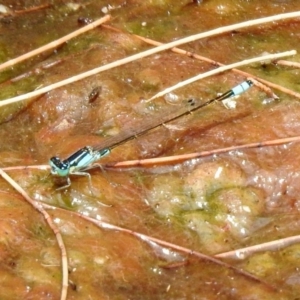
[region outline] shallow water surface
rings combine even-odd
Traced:
[[[295,136],[300,133],[300,99],[274,89],[277,100],[255,85],[238,98],[234,109],[228,109],[221,103],[215,103],[116,148],[101,160],[102,167],[91,170],[91,187],[86,176],[71,176],[72,186],[60,191],[47,170],[36,168],[15,168],[21,166],[45,165],[52,156],[66,157],[84,146],[107,145],[109,139],[124,132],[137,131],[147,125],[163,122],[172,112],[186,110],[186,99],[195,99],[197,104],[211,99],[246,80],[242,75],[229,71],[191,84],[150,102],[144,101],[158,92],[185,79],[215,68],[212,64],[170,51],[165,51],[104,72],[52,91],[29,101],[1,107],[0,140],[1,168],[12,167],[8,173],[35,200],[48,205],[47,210],[61,233],[67,250],[69,279],[68,299],[296,299],[299,294],[299,245],[295,241],[280,248],[277,244],[270,250],[218,258],[229,265],[222,265],[197,256],[193,251],[216,257],[230,251],[298,235],[300,231],[299,212],[300,207],[299,196],[300,177],[299,168],[300,146],[296,143],[236,150],[194,159],[144,165],[139,162],[132,168],[113,167],[114,163],[128,160],[167,157]],[[78,29],[83,23],[98,19],[108,10],[112,17],[109,24],[117,29],[98,27],[56,48],[1,72],[0,99],[7,99],[153,47],[135,37],[132,33],[161,42],[167,42],[222,26],[300,9],[298,1],[225,1],[215,0],[191,1],[111,1],[79,1],[75,3],[56,1],[20,1],[16,4],[8,0],[1,3],[11,11],[0,18],[1,63],[11,59]],[[61,255],[54,234],[42,216],[2,179],[0,185],[0,273],[0,299],[58,299],[61,291]],[[181,48],[225,64],[261,55],[295,49],[299,52],[299,19],[288,20],[244,29],[196,41]],[[242,71],[299,92],[298,69],[273,63],[245,66]],[[98,228],[90,221],[82,219],[78,213],[107,224]],[[295,62],[300,61],[297,55],[286,59]],[[136,233],[142,233],[152,238],[140,237]]]

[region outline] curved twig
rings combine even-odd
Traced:
[[[233,151],[245,149],[258,148],[269,146],[275,146],[295,142],[300,142],[300,136],[295,136],[293,137],[283,138],[251,143],[210,150],[192,153],[179,155],[160,157],[127,161],[117,162],[113,162],[107,163],[102,165],[102,167],[107,169],[120,168],[145,167],[162,164],[178,163],[186,160],[199,158],[211,156],[228,152]],[[30,166],[23,166],[7,167],[3,167],[2,170],[5,171],[23,170],[30,169],[49,170],[51,166],[47,165],[32,165]]]
[[[287,19],[300,17],[300,12],[299,11],[295,12],[287,13],[248,21],[236,24],[230,25],[215,29],[202,33],[194,35],[165,44],[159,46],[153,49],[148,50],[125,58],[77,75],[59,82],[29,93],[4,100],[0,101],[0,106],[6,105],[34,97],[43,94],[52,90],[66,85],[83,79],[109,69],[126,64],[127,63],[159,52],[173,48],[177,46],[197,40],[214,35],[216,35],[235,30],[248,27],[277,21],[281,21]]]
[[[245,271],[237,268],[227,263],[213,257],[193,250],[171,243],[150,236],[128,229],[114,225],[109,223],[94,219],[83,214],[77,212],[71,211],[66,211],[68,212],[86,220],[103,229],[106,229],[118,231],[131,235],[147,243],[152,242],[181,252],[186,254],[190,256],[194,256],[198,258],[231,270],[236,273],[248,279],[263,285],[273,290],[277,290],[275,287],[257,277],[256,276]],[[55,208],[47,204],[41,203],[45,208],[52,209],[58,209],[63,211],[67,210],[60,208]]]
[[[289,246],[300,243],[300,235],[296,235],[298,236],[293,236],[286,238],[280,239],[273,241],[243,248],[231,251],[218,254],[215,255],[215,257],[234,259],[244,259],[255,253],[259,252],[268,251],[275,251],[280,250]]]
[[[63,276],[62,277],[62,281],[61,300],[65,300],[67,298],[68,280],[68,267],[67,254],[66,250],[61,234],[59,230],[52,220],[50,216],[40,203],[35,201],[31,199],[25,191],[25,190],[20,187],[9,175],[0,168],[0,175],[16,190],[25,198],[27,202],[31,205],[39,212],[43,215],[46,221],[54,233],[59,246],[61,252],[62,272]]]
[[[224,65],[218,68],[198,75],[181,82],[177,83],[177,84],[167,88],[151,97],[152,98],[145,100],[147,101],[151,101],[155,99],[173,91],[177,89],[192,83],[198,80],[214,75],[221,73],[228,70],[246,65],[253,63],[262,61],[267,60],[274,60],[277,58],[286,56],[295,55],[297,52],[294,50],[290,50],[292,51],[288,51],[280,53],[275,54],[271,54],[264,56],[260,56],[238,62],[228,65]]]
[[[237,150],[255,148],[285,144],[293,142],[300,142],[300,136],[295,136],[293,137],[283,138],[260,142],[251,143],[240,145],[233,146],[217,149],[187,154],[165,157],[153,158],[147,159],[135,160],[122,162],[110,163],[103,165],[104,168],[119,168],[142,167],[146,167],[161,164],[174,163],[178,163],[186,160],[198,158],[205,157]]]
[[[106,15],[106,16],[100,19],[69,34],[61,38],[49,43],[48,44],[36,49],[29,52],[16,58],[10,60],[0,65],[0,71],[4,69],[14,65],[20,62],[37,55],[50,49],[52,49],[79,35],[92,29],[110,20],[110,15]]]
[[[251,78],[252,81],[256,81],[256,85],[258,86],[273,98],[278,100],[278,98],[271,90],[267,90],[265,86],[278,90],[287,94],[293,97],[300,99],[300,94],[291,90],[281,86],[273,83],[249,73],[235,68],[230,71],[232,71],[247,78]],[[171,51],[180,54],[206,62],[215,66],[221,67],[225,65],[224,64],[200,55],[195,53],[190,52],[176,47],[175,47],[171,49]],[[121,30],[110,25],[103,24],[102,27],[124,34],[128,34],[137,38],[138,39],[155,46],[159,46],[163,44],[163,43],[147,38],[138,35],[125,32]],[[296,67],[300,67],[300,64],[295,62],[288,62],[284,60],[280,60],[273,63],[287,66]],[[260,82],[264,85],[259,85]]]

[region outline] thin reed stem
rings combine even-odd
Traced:
[[[273,60],[281,57],[293,55],[297,54],[296,50],[290,50],[292,51],[288,51],[280,53],[275,54],[271,54],[264,56],[255,57],[251,59],[248,59],[228,65],[225,65],[218,68],[198,75],[188,79],[184,81],[182,81],[175,85],[167,88],[164,90],[156,94],[149,99],[145,100],[147,101],[151,101],[168,93],[192,83],[198,80],[214,75],[218,74],[231,69],[251,64],[256,62],[260,62],[266,60]]]
[[[293,137],[283,138],[260,142],[251,143],[240,145],[233,146],[217,149],[212,150],[193,153],[174,156],[154,158],[140,160],[124,161],[125,162],[109,163],[102,166],[105,168],[126,168],[135,166],[145,167],[153,165],[161,164],[176,163],[181,162],[185,160],[193,159],[210,156],[223,153],[245,149],[258,148],[262,147],[280,145],[295,142],[300,142],[300,136],[295,136]]]
[[[0,71],[5,69],[32,57],[51,49],[55,48],[69,40],[98,26],[109,20],[110,20],[110,15],[106,15],[106,16],[100,19],[69,34],[61,38],[49,43],[48,44],[36,49],[29,52],[16,58],[10,60],[0,65]]]
[[[300,235],[296,235],[298,236],[293,236],[286,238],[276,240],[269,242],[243,248],[238,249],[231,251],[218,254],[214,255],[216,257],[230,259],[244,259],[255,253],[259,252],[272,251],[277,251],[300,242]]]
[[[1,101],[0,106],[6,105],[34,97],[66,85],[83,79],[109,69],[111,69],[125,64],[151,55],[184,44],[207,37],[220,34],[227,32],[261,24],[264,24],[277,21],[282,21],[286,19],[300,17],[300,11],[295,12],[287,13],[248,21],[236,24],[230,25],[215,29],[202,33],[194,35],[165,44],[159,46],[153,49],[148,50],[125,58],[94,69],[80,74],[32,92]]]
[[[189,256],[193,256],[216,265],[226,268],[233,271],[233,272],[246,278],[250,280],[263,285],[273,290],[277,290],[272,285],[262,280],[254,275],[247,272],[241,269],[235,267],[212,256],[207,255],[200,252],[189,249],[166,241],[143,234],[126,228],[117,226],[103,221],[98,220],[77,212],[72,211],[66,211],[68,212],[89,222],[92,223],[98,227],[104,229],[119,231],[133,236],[151,245],[153,242],[162,246],[170,248],[183,253]],[[45,208],[54,209],[49,204],[42,204]],[[65,211],[65,209],[55,207],[56,211],[57,209]]]
[[[233,67],[232,71],[247,78],[251,78],[256,83],[254,84],[258,86],[274,99],[279,99],[270,89],[268,91],[267,87],[275,89],[287,94],[293,97],[300,99],[300,94],[284,87],[273,83],[263,79],[254,75],[238,69],[234,68]],[[176,53],[188,56],[211,64],[215,66],[220,66],[218,67],[224,66],[224,64],[197,54],[175,47],[170,50]],[[131,35],[147,43],[155,46],[159,46],[163,44],[163,43],[155,41],[138,35],[132,34]],[[300,63],[294,62],[289,62],[284,60],[280,60],[273,63],[280,65],[293,67],[300,68]],[[130,34],[125,32],[119,29],[109,25],[102,25],[102,27],[118,32],[122,32],[123,34]]]
[[[68,282],[68,267],[67,254],[65,246],[60,232],[56,225],[54,223],[47,211],[43,208],[42,204],[31,199],[24,189],[19,185],[5,172],[0,167],[0,174],[15,190],[21,194],[30,205],[34,207],[37,211],[43,215],[47,223],[54,233],[61,252],[62,272],[63,276],[62,277],[62,281],[61,300],[66,300],[67,296]]]

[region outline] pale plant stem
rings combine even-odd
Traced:
[[[170,156],[145,159],[134,160],[128,161],[107,163],[102,165],[105,168],[122,168],[141,167],[145,167],[159,164],[178,163],[187,160],[211,156],[218,154],[226,153],[232,151],[242,150],[245,149],[258,148],[270,146],[275,146],[295,142],[300,142],[300,136],[295,136],[293,137],[283,138],[245,144],[216,149],[198,152],[186,154]],[[5,167],[1,170],[8,171],[13,171],[30,169],[49,170],[51,166],[47,165],[34,165],[30,166],[23,166]]]
[[[42,5],[33,7],[23,10],[17,10],[13,11],[13,14],[19,15],[22,14],[29,13],[44,9],[48,8],[52,5],[50,4],[44,4],[46,5]]]
[[[296,68],[300,68],[300,63],[296,62],[289,61],[283,60],[277,60],[279,61],[274,62],[278,65],[290,67]]]
[[[295,50],[291,50],[285,52],[263,56],[261,56],[245,60],[228,65],[224,66],[218,68],[196,76],[189,79],[181,82],[160,92],[152,97],[145,101],[150,101],[156,98],[164,95],[174,90],[196,81],[231,69],[249,64],[266,60],[275,59],[287,56],[295,55],[297,53]],[[40,95],[57,88],[84,78],[98,73],[110,69],[114,64],[114,67],[119,66],[120,60],[106,65],[78,75],[48,86],[29,93],[12,98],[5,100],[0,101],[0,107],[6,105],[17,102],[34,97]],[[133,55],[122,60],[122,64],[132,61],[132,57],[137,55]]]
[[[81,34],[93,29],[98,26],[109,20],[110,20],[110,15],[106,15],[106,16],[96,21],[65,36],[61,38],[47,44],[43,46],[18,57],[10,60],[0,65],[0,71],[4,69],[12,66],[25,60],[44,52],[51,49],[55,48],[69,40]]]
[[[272,91],[267,89],[266,85],[267,86],[285,93],[293,97],[300,99],[300,94],[291,90],[263,79],[252,74],[233,68],[232,71],[247,78],[251,77],[252,80],[256,80],[256,85],[263,90],[272,97],[276,99],[278,98]],[[220,66],[218,67],[224,66],[224,64],[194,53],[175,47],[171,49],[174,53],[180,54],[206,62],[215,66]],[[131,35],[149,44],[156,46],[162,45],[163,43],[147,38],[134,34],[130,34]],[[284,61],[280,60],[274,63],[280,65],[300,68],[300,63]],[[129,34],[122,31],[116,28],[109,25],[102,25],[102,27],[107,28],[114,31],[123,33],[124,34]],[[262,83],[266,86],[264,86],[258,82]]]
[[[277,21],[281,21],[287,19],[300,17],[300,11],[296,12],[281,14],[277,15],[248,21],[236,24],[226,26],[208,31],[203,33],[197,34],[165,44],[159,46],[154,48],[125,58],[77,75],[59,82],[50,85],[35,91],[8,99],[0,101],[0,106],[6,105],[20,101],[32,98],[71,83],[75,82],[104,71],[110,69],[120,66],[133,61],[165,50],[174,48],[174,47],[204,38],[243,28]]]
[[[255,86],[259,88],[263,91],[271,98],[278,100],[280,98],[275,94],[274,94],[272,90],[269,87],[269,82],[267,85],[260,82],[262,80],[259,78],[260,81],[258,81],[255,77],[255,80],[253,77],[249,78],[252,81]],[[289,95],[297,97],[297,94],[299,97],[300,99],[300,94],[296,93],[292,91],[290,91]],[[281,86],[278,86],[278,90],[281,90],[282,92]]]
[[[29,169],[47,170],[51,169],[49,165],[31,165],[29,166],[22,166],[6,167],[2,167],[2,170],[5,171],[24,170],[22,171]]]
[[[179,251],[188,255],[189,256],[194,256],[198,258],[231,270],[236,273],[248,279],[253,281],[267,286],[268,288],[277,289],[260,279],[254,275],[247,272],[241,269],[235,267],[212,256],[207,255],[175,244],[156,238],[125,228],[95,219],[80,213],[72,211],[67,211],[64,209],[53,207],[47,204],[42,204],[45,208],[65,211],[66,213],[70,213],[78,217],[82,218],[91,223],[92,223],[98,227],[104,229],[119,231],[123,233],[129,234],[145,242],[151,246],[150,242]]]
[[[198,75],[188,79],[180,82],[173,86],[167,88],[148,99],[145,101],[151,101],[159,97],[161,97],[175,90],[183,87],[194,82],[207,77],[218,74],[231,69],[236,68],[254,63],[259,62],[266,60],[275,60],[275,59],[287,56],[295,55],[297,52],[294,50],[290,50],[292,51],[288,51],[280,53],[274,54],[270,54],[263,56],[256,57],[231,64],[227,65],[224,65],[218,68]]]
[[[251,255],[258,252],[273,251],[277,251],[292,245],[297,244],[300,242],[300,235],[296,235],[298,236],[293,236],[286,238],[280,239],[273,241],[243,248],[238,249],[231,251],[218,254],[214,255],[216,257],[230,259],[236,259],[240,260],[245,259]]]
[[[139,166],[144,167],[160,164],[177,163],[187,160],[216,155],[218,154],[245,149],[257,148],[269,146],[273,146],[295,142],[300,142],[300,136],[295,136],[293,137],[283,138],[260,142],[251,143],[240,145],[233,146],[217,149],[187,154],[179,155],[164,157],[152,158],[148,159],[136,160],[127,161],[114,163],[108,163],[102,166],[105,168],[127,168]]]
[[[42,204],[38,202],[31,199],[24,189],[20,186],[5,172],[0,167],[0,175],[18,192],[23,196],[30,205],[34,207],[37,211],[43,215],[47,223],[54,233],[61,252],[62,272],[63,277],[62,280],[61,300],[65,300],[67,298],[68,280],[68,267],[67,254],[65,246],[60,232],[56,225],[54,223],[47,211],[43,208]]]

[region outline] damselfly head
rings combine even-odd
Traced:
[[[53,157],[49,160],[50,170],[51,174],[53,175],[57,175],[63,177],[67,176],[69,173],[70,168],[69,164],[65,162],[60,160],[59,157]]]

